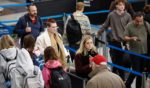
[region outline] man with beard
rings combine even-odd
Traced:
[[[42,21],[41,20],[39,16],[37,16],[37,7],[33,4],[32,4],[27,7],[28,13],[21,17],[19,19],[14,30],[14,33],[18,34],[19,37],[21,37],[21,44],[20,42],[21,46],[22,48],[23,46],[23,40],[24,36],[29,34],[33,35],[35,39],[37,38],[40,33],[40,32],[44,30]]]

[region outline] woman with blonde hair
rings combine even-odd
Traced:
[[[3,35],[0,40],[0,81],[1,79],[0,83],[0,87],[2,88],[6,88],[6,83],[5,85],[6,82],[5,81],[6,73],[5,75],[6,71],[7,63],[4,58],[4,57],[8,59],[9,60],[14,60],[16,58],[17,52],[16,53],[17,50],[15,46],[14,40],[9,36],[11,35]]]
[[[86,35],[82,38],[80,46],[76,53],[75,58],[75,67],[77,75],[85,78],[88,78],[88,75],[91,71],[92,70],[90,65],[89,58],[94,56],[97,55],[97,51],[96,48],[93,43],[93,39],[92,36],[88,35]]]

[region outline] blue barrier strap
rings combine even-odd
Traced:
[[[84,12],[84,14],[89,15],[93,14],[106,13],[110,12],[110,10],[98,10],[96,11]],[[71,15],[73,13],[66,13],[67,16]]]
[[[110,45],[106,45],[110,48],[115,49],[119,51],[123,52],[137,56],[147,59],[149,59],[150,61],[150,57],[148,56],[143,55],[135,53],[136,52],[127,51],[129,50],[124,50],[120,48]]]
[[[13,32],[13,27],[7,26],[3,24],[0,22],[0,24],[2,27],[2,29],[0,29],[1,33],[0,31],[0,36],[7,34],[12,34]]]
[[[20,7],[30,5],[30,3],[24,3],[20,4],[10,4],[4,5],[0,5],[0,7],[7,8],[16,7]]]
[[[100,29],[100,25],[95,25],[91,24],[91,27],[96,28],[98,31]]]
[[[76,50],[72,48],[68,47],[70,46],[65,46],[65,47],[74,53],[76,53]]]
[[[51,16],[41,17],[42,21],[43,20],[50,18],[59,18],[63,16],[64,15],[53,15],[55,16]],[[19,20],[7,20],[3,21],[0,21],[2,23],[8,23],[17,22]]]
[[[59,15],[55,15],[51,16],[41,17],[42,21],[43,20],[51,18],[59,18],[64,16],[61,14]]]
[[[117,50],[121,51],[122,52],[123,52],[137,56],[147,59],[149,59],[150,61],[150,57],[148,56],[143,55],[133,52],[126,50],[124,50],[120,48],[110,45],[107,45],[107,47]],[[90,26],[93,27],[94,27],[99,30],[100,26],[92,25]],[[108,30],[108,33],[110,31],[111,33],[111,30]]]
[[[143,2],[145,0],[128,0],[128,2],[132,3],[139,2]]]
[[[108,62],[108,64],[119,69],[132,73],[136,75],[142,76],[143,75],[139,72],[138,72],[131,70],[128,68],[123,67],[112,63]],[[76,51],[76,50],[67,46],[66,47],[66,48],[75,53]]]
[[[58,18],[63,17],[64,14],[60,14],[58,15],[49,16],[41,17],[42,21],[43,20],[50,18]],[[98,11],[86,12],[84,13],[90,14],[94,14],[99,13],[108,12],[110,10],[102,10]],[[4,20],[6,21],[1,21],[1,23],[8,23],[17,22],[19,20]],[[71,15],[69,14],[71,13],[67,14],[65,15]]]
[[[8,29],[9,30],[13,30],[13,27],[8,26],[4,24],[3,25],[0,21],[0,25],[1,25]]]
[[[129,69],[130,68],[126,68],[122,66],[121,66],[108,62],[108,64],[119,69],[132,73],[136,75],[142,76],[143,75],[139,72],[134,71]]]
[[[3,21],[0,21],[2,23],[11,23],[19,21],[17,20],[7,20]]]
[[[108,11],[110,10],[101,10],[99,11],[94,11],[88,12],[84,12],[84,14],[88,15],[93,14],[106,13],[110,12]]]

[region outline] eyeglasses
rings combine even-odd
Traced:
[[[50,26],[52,27],[48,26],[50,28],[54,29],[58,29],[60,27],[56,26]]]

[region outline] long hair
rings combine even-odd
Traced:
[[[85,56],[87,53],[87,51],[85,47],[85,43],[90,39],[93,40],[92,36],[88,35],[86,35],[82,38],[79,49],[77,50],[76,54],[81,54],[82,52]],[[97,52],[96,49],[96,48],[93,43],[93,46],[91,50]]]
[[[24,48],[28,48],[33,50],[35,45],[35,39],[32,35],[28,34],[30,35],[26,35],[24,38]]]
[[[53,47],[49,46],[44,50],[44,61],[47,62],[49,60],[57,60],[58,58],[58,57]]]
[[[4,35],[1,37],[0,44],[0,50],[5,49],[7,49],[15,46],[15,45],[14,41],[10,35]]]
[[[32,58],[33,58],[34,55],[33,52],[35,44],[35,40],[36,41],[34,37],[33,36],[29,34],[30,35],[26,35],[24,38],[24,42],[23,47],[27,50],[28,50],[29,53]]]

